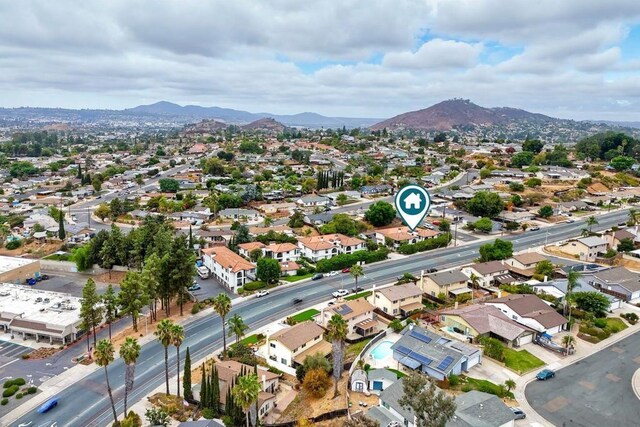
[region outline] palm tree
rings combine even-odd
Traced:
[[[213,303],[213,307],[216,312],[221,318],[222,322],[223,350],[223,355],[226,355],[226,343],[225,322],[225,318],[229,313],[231,309],[231,300],[228,295],[224,293],[220,293],[214,298]]]
[[[562,343],[563,343],[566,349],[567,349],[575,342],[575,338],[571,335],[565,335],[562,339]]]
[[[113,344],[107,339],[101,339],[97,344],[94,353],[95,360],[98,366],[104,367],[105,374],[108,394],[110,399],[113,414],[115,423],[118,424],[117,416],[114,402],[110,385],[107,367],[114,359],[114,354],[115,352]]]
[[[589,227],[589,231],[591,234],[592,228],[593,226],[599,224],[598,220],[594,217],[596,216],[591,216],[587,218],[586,223]]]
[[[236,335],[236,345],[240,339],[245,333],[249,328],[247,324],[244,321],[241,316],[236,313],[230,318],[228,322],[229,326],[229,336]]]
[[[591,234],[589,230],[587,228],[583,228],[581,231],[581,236],[583,237],[587,237]]]
[[[257,401],[261,388],[257,375],[252,373],[244,376],[238,377],[236,385],[233,387],[232,392],[234,400],[242,407],[245,412],[246,420],[246,426],[249,427],[249,413],[252,404]]]
[[[326,335],[328,340],[332,342],[333,365],[334,387],[334,399],[338,394],[338,382],[341,378],[343,367],[343,362],[345,341],[348,330],[347,324],[342,316],[338,314],[334,314],[327,324],[327,328]]]
[[[479,289],[480,285],[480,277],[472,273],[469,279],[471,281],[472,289],[472,304],[474,295],[473,290]]]
[[[515,389],[516,385],[515,381],[513,379],[509,379],[505,381],[504,386],[508,389],[506,390],[510,392],[513,389]]]
[[[177,355],[177,361],[176,359],[177,365],[177,394],[180,398],[180,347],[185,337],[184,329],[181,325],[173,324],[171,330],[171,340],[172,344],[176,347]]]
[[[353,265],[350,269],[350,275],[354,277],[355,281],[355,286],[357,290],[358,282],[358,277],[363,275],[364,274],[363,267],[359,265]]]
[[[633,208],[630,208],[629,211],[629,217],[628,224],[632,226],[637,224],[637,218],[639,213],[637,209]]]
[[[141,348],[137,340],[131,337],[127,337],[125,341],[119,349],[119,353],[124,362],[126,367],[125,376],[124,412],[125,418],[127,414],[127,403],[128,393],[132,390],[134,382],[135,364],[140,354]]]
[[[582,286],[577,282],[580,277],[580,273],[572,270],[568,273],[567,278],[567,291],[564,299],[565,303],[564,307],[566,312],[568,307],[568,319],[570,325],[571,319],[571,304],[572,294],[574,289]]]
[[[153,333],[158,337],[158,341],[163,345],[164,349],[165,370],[166,390],[166,394],[169,395],[169,386],[168,347],[172,342],[173,322],[168,319],[162,319],[157,326],[157,330]]]

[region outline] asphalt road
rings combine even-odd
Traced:
[[[545,381],[535,381],[526,386],[525,395],[530,405],[542,416],[556,426],[636,426],[640,424],[640,405],[631,385],[631,380],[635,371],[640,368],[640,334],[636,333],[578,362],[558,371],[555,378]]]
[[[56,409],[47,414],[32,413],[17,420],[11,426],[33,422],[32,426],[39,426],[49,420],[57,421],[57,426],[103,426],[109,424],[112,418],[108,397],[105,392],[103,370],[98,370],[59,394],[60,403]],[[330,293],[341,287],[341,276],[333,276],[283,289],[274,289],[267,297],[249,300],[237,305],[230,314],[239,313],[252,330],[270,323],[277,319],[330,298]],[[365,267],[365,278],[359,280],[359,285],[368,288],[375,284],[380,285],[388,283],[407,271],[418,275],[421,269],[434,268],[442,269],[469,262],[478,257],[478,247],[485,242],[475,242],[468,245],[437,250]],[[135,388],[129,398],[130,405],[136,402],[164,382],[163,348],[155,341],[143,346],[136,370]],[[185,339],[182,348],[190,347],[192,360],[197,360],[210,354],[222,345],[220,318],[214,315],[185,324]],[[556,225],[549,234],[541,230],[512,236],[506,235],[502,238],[513,241],[515,251],[521,251],[548,242],[564,240],[579,234],[584,225],[584,219],[574,223]],[[109,368],[110,377],[118,412],[122,413],[124,367],[121,359],[117,359]],[[626,210],[598,216],[599,224],[594,230],[608,228],[627,218],[628,214]],[[171,348],[169,359],[170,366],[175,366],[175,349]],[[303,303],[294,307],[291,301],[294,296],[304,299]],[[352,285],[345,280],[345,286]]]

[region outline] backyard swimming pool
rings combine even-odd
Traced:
[[[391,347],[394,342],[386,340],[379,343],[372,349],[370,354],[373,358],[377,360],[381,360],[386,358],[391,355],[393,351],[392,351]]]

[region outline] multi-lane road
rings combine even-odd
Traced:
[[[48,414],[30,413],[11,423],[11,426],[27,425],[38,426],[56,422],[58,427],[69,426],[103,426],[109,424],[112,416],[108,397],[105,392],[104,371],[98,370],[59,393],[59,406]],[[296,311],[314,305],[331,298],[331,293],[342,286],[341,276],[334,276],[281,289],[275,289],[267,297],[245,301],[235,306],[230,314],[239,313],[253,330]],[[484,242],[475,242],[467,245],[431,251],[400,259],[379,263],[365,267],[365,278],[358,283],[367,288],[391,282],[405,272],[419,274],[421,269],[436,268],[441,269],[471,262],[478,256],[478,248]],[[129,405],[137,401],[162,384],[164,380],[163,349],[156,341],[144,345],[136,369],[136,379],[134,391],[129,396]],[[222,346],[222,340],[220,319],[214,314],[185,324],[185,339],[182,348],[190,347],[192,361],[209,355]],[[584,219],[571,223],[559,224],[544,230],[502,237],[513,242],[515,252],[577,236],[584,227]],[[117,359],[109,368],[111,382],[118,412],[122,413],[123,403],[124,366],[121,359]],[[627,209],[598,216],[599,224],[594,230],[609,228],[625,220],[628,215]],[[303,298],[303,303],[294,307],[292,301],[293,296]],[[170,351],[169,364],[175,366],[175,351]],[[344,278],[345,286],[351,286],[350,278]]]

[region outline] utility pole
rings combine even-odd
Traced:
[[[458,246],[457,245],[457,228],[458,222],[456,221],[454,225],[454,247]]]

